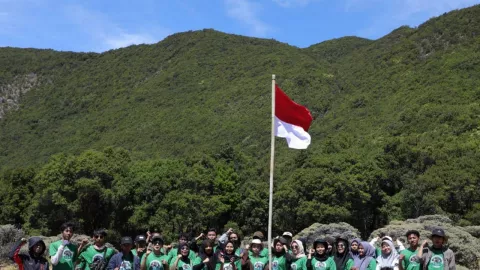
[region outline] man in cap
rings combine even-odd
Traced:
[[[140,258],[140,260],[141,260],[146,251],[147,244],[146,237],[143,235],[137,235],[135,239],[135,247],[136,247],[133,251],[132,249],[132,253]]]
[[[432,230],[431,238],[432,243],[432,247],[427,246],[427,241],[423,242],[418,253],[418,257],[421,257],[420,261],[423,265],[422,269],[425,270],[439,269],[450,270],[456,270],[455,257],[453,251],[445,246],[448,240],[447,236],[442,228],[436,228]]]
[[[120,242],[121,244],[120,252],[114,255],[110,260],[108,264],[107,270],[140,270],[140,260],[138,256],[135,256],[132,252],[133,245],[133,241],[131,237],[127,236],[122,237]]]
[[[282,234],[282,236],[287,242],[287,244],[288,252],[291,253],[291,244],[293,236],[293,234],[292,233],[287,231]]]
[[[162,237],[157,235],[152,237],[152,242],[153,252],[149,248],[146,252],[145,256],[141,260],[141,270],[169,270],[168,261],[168,255],[163,252],[164,241]]]

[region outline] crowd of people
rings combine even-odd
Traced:
[[[217,238],[216,229],[209,229],[206,234],[202,234],[191,240],[184,234],[179,235],[177,246],[165,244],[162,236],[158,231],[137,236],[133,240],[129,235],[121,238],[119,252],[106,246],[107,230],[97,229],[93,234],[93,244],[89,244],[89,239],[83,239],[78,246],[71,242],[75,226],[71,223],[64,223],[61,228],[62,239],[49,245],[50,262],[44,255],[47,247],[40,237],[23,238],[14,244],[10,257],[18,266],[20,270],[48,270],[51,264],[53,270],[227,270],[269,270],[269,249],[264,243],[264,234],[259,231],[254,233],[248,244],[242,246],[240,235],[231,229]],[[446,245],[448,238],[443,229],[435,228],[430,235],[431,247],[425,239],[420,245],[420,232],[413,230],[405,232],[409,247],[405,248],[402,242],[391,237],[382,235],[369,242],[358,239],[351,240],[340,237],[315,240],[311,248],[307,248],[306,239],[294,239],[289,231],[274,239],[271,247],[272,257],[271,270],[412,270],[455,269],[455,255]],[[28,254],[20,254],[20,248],[28,242]]]

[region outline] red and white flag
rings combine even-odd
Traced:
[[[307,132],[313,119],[310,112],[307,108],[300,105],[291,100],[276,84],[275,87],[275,136],[279,137],[286,138],[289,148],[300,149],[306,149],[309,145],[311,141],[311,137]]]

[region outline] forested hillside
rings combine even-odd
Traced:
[[[416,28],[402,27],[377,40],[348,37],[328,41],[302,49],[272,40],[245,37],[207,30],[174,34],[156,44],[132,46],[99,54],[30,49],[0,48],[0,143],[1,191],[0,224],[13,223],[24,224],[28,230],[50,234],[66,219],[76,220],[87,234],[97,227],[104,227],[127,233],[160,227],[169,236],[182,231],[199,231],[208,227],[236,226],[245,233],[267,227],[271,74],[276,74],[278,83],[289,96],[310,109],[314,118],[310,131],[312,143],[308,150],[289,150],[283,140],[277,139],[274,229],[297,232],[315,222],[348,222],[366,234],[394,219],[404,219],[429,214],[444,214],[460,225],[480,224],[480,35],[480,5],[433,18]]]

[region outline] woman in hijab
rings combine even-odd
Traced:
[[[218,256],[218,260],[216,264],[216,270],[241,270],[241,258],[235,254],[235,245],[231,240],[227,241],[222,251],[220,251]]]
[[[303,244],[300,240],[295,240],[291,242],[291,248],[293,257],[292,260],[291,266],[291,270],[307,270],[306,265],[307,257],[306,257],[304,249]]]
[[[337,270],[350,270],[354,263],[354,261],[350,254],[349,249],[348,240],[340,237],[338,239],[337,237],[335,244],[335,248],[336,252],[335,252],[333,257],[336,267]]]
[[[374,259],[375,253],[375,248],[367,242],[363,241],[365,242],[360,242],[358,248],[358,257],[354,258],[354,265],[353,269],[358,270],[376,270],[376,260]]]
[[[272,254],[273,252],[272,261],[272,269],[270,270],[289,270],[290,268],[291,263],[292,259],[292,254],[288,253],[288,249],[287,245],[288,243],[286,239],[282,237],[273,240],[273,247]]]
[[[327,253],[328,249],[328,242],[323,239],[319,240],[316,240],[313,245],[313,249],[311,249],[308,255],[307,262],[307,270],[336,270],[336,265],[332,257],[329,257]]]
[[[381,253],[379,257],[378,255],[377,261],[377,265],[376,269],[379,270],[396,270],[400,269],[398,267],[399,261],[398,259],[399,255],[392,241],[388,239],[383,239],[381,245]]]
[[[179,270],[183,269],[184,270],[191,269],[193,261],[189,258],[190,250],[189,245],[186,243],[181,243],[178,247],[177,253],[177,257],[173,260],[170,266],[170,270]]]
[[[356,238],[352,240],[350,246],[350,254],[353,259],[358,258],[358,247],[361,242],[361,240],[362,239]]]
[[[215,270],[216,264],[216,257],[214,251],[214,245],[215,245],[213,241],[209,239],[203,241],[199,251],[198,257],[196,257],[193,263],[193,270]]]

